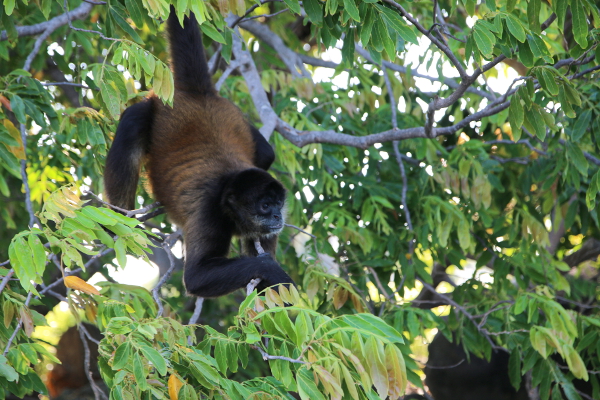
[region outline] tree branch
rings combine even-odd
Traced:
[[[69,12],[53,18],[45,22],[28,26],[22,26],[16,27],[17,33],[19,37],[26,36],[31,36],[43,33],[49,30],[53,31],[62,26],[68,24],[70,20],[77,20],[86,18],[93,8],[93,4],[87,2],[83,2],[77,7]],[[0,41],[8,40],[7,32],[3,30],[0,34]]]
[[[277,53],[279,57],[285,64],[294,77],[299,78],[307,78],[312,80],[311,76],[304,66],[301,58],[293,51],[287,47],[281,38],[270,30],[268,26],[254,21],[244,21],[239,24],[240,27],[249,32],[273,48]]]

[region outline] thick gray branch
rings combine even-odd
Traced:
[[[239,23],[239,26],[252,34],[276,50],[279,57],[283,61],[294,77],[302,77],[312,79],[310,74],[303,65],[303,62],[299,55],[287,47],[281,38],[270,30],[268,26],[254,21],[247,21]]]
[[[26,26],[22,26],[16,27],[17,33],[19,37],[37,35],[49,31],[53,31],[64,25],[68,24],[69,20],[83,19],[87,17],[94,5],[83,1],[78,7],[67,13],[62,14],[47,21],[37,24]],[[8,40],[7,31],[2,31],[0,34],[0,41]]]

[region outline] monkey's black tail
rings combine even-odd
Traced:
[[[153,104],[151,99],[147,99],[126,109],[121,117],[113,143],[107,157],[104,175],[105,194],[110,204],[126,209],[131,210],[135,208],[135,196],[141,167],[144,156],[147,152],[152,121],[152,114]]]
[[[191,12],[190,17],[185,17],[183,23],[182,27],[175,13],[175,9],[172,5],[168,21],[168,29],[171,57],[171,61],[174,71],[174,80],[176,89],[181,91],[197,93],[203,95],[214,94],[214,89],[206,60],[202,38],[195,15]]]

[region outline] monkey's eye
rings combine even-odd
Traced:
[[[267,211],[270,207],[269,203],[263,203],[261,206],[261,207],[263,211]]]

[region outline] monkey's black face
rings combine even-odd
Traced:
[[[283,200],[273,196],[265,196],[257,201],[255,207],[255,220],[260,226],[261,233],[270,234],[278,234],[283,229],[284,219],[282,211],[283,205],[284,205]]]
[[[236,234],[246,237],[277,235],[284,227],[284,214],[285,190],[282,185],[264,170],[256,169],[249,169],[240,172],[230,177],[223,194],[225,201],[224,205],[236,226]]]

